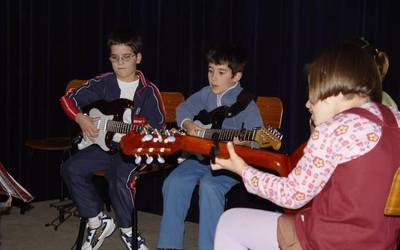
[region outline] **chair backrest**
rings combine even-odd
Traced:
[[[400,216],[400,167],[396,172],[394,176],[389,194],[387,198],[386,205],[385,204],[384,214],[390,216]]]
[[[260,111],[260,113],[264,123],[264,127],[269,125],[277,129],[279,129],[281,126],[283,111],[283,105],[281,100],[277,97],[269,97],[259,96],[257,99],[256,103]]]
[[[86,80],[78,79],[74,79],[69,82],[68,83],[66,87],[66,90],[68,90],[72,88],[75,88],[80,86],[84,83],[88,81]]]
[[[176,121],[176,107],[185,100],[185,98],[183,94],[179,92],[161,92],[161,95],[164,103],[166,114],[166,122],[169,123],[175,123]]]

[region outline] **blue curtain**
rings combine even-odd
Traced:
[[[379,48],[389,53],[391,65],[383,88],[400,104],[399,48],[400,40],[397,27],[398,1],[348,1],[344,0],[330,1],[306,1],[292,0],[274,1],[252,0],[167,0],[79,0],[62,1],[40,0],[1,0],[0,5],[1,88],[0,95],[0,109],[4,115],[1,121],[1,144],[0,159],[14,176],[30,187],[37,198],[50,198],[57,193],[54,187],[58,176],[58,157],[43,153],[40,160],[27,157],[24,143],[27,138],[38,138],[67,135],[72,123],[63,113],[57,102],[70,79],[86,79],[111,70],[105,49],[107,36],[115,27],[130,26],[142,32],[144,39],[143,61],[139,66],[148,78],[158,85],[161,91],[181,91],[187,97],[207,84],[207,68],[205,54],[209,46],[219,41],[232,41],[246,48],[249,60],[242,83],[247,88],[260,96],[279,96],[284,102],[284,114],[282,131],[284,138],[282,152],[290,152],[307,139],[309,115],[304,106],[307,96],[307,89],[303,68],[321,49],[333,45],[339,41],[356,36],[364,36]]]

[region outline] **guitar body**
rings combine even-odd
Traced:
[[[226,116],[225,115],[229,107],[225,106],[221,106],[209,112],[203,109],[192,119],[197,122],[203,125],[201,126],[205,128],[220,129],[222,126],[222,124]]]
[[[109,121],[115,121],[123,123],[123,118],[124,112],[128,109],[133,109],[133,102],[127,99],[118,99],[111,102],[100,100],[86,106],[82,110],[84,113],[93,118],[98,118],[98,121],[96,122],[96,126],[99,130],[99,135],[94,141],[82,139],[82,140],[78,145],[79,150],[83,149],[93,144],[98,145],[102,150],[113,153],[116,151],[111,146],[112,142],[115,132],[109,131],[107,129],[107,125]]]

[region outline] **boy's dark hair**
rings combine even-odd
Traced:
[[[110,34],[107,43],[107,48],[109,56],[111,53],[111,46],[116,45],[122,44],[128,46],[132,49],[133,53],[136,54],[141,53],[142,49],[142,39],[140,35],[128,29],[118,29]]]
[[[210,48],[207,54],[207,59],[208,63],[213,63],[219,65],[223,64],[227,64],[232,71],[233,77],[236,73],[245,71],[243,70],[247,62],[246,56],[245,55],[243,49],[233,44],[221,44]]]

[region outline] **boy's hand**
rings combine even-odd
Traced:
[[[199,136],[200,132],[204,131],[205,129],[200,127],[193,122],[194,121],[186,120],[182,125],[182,127],[186,130],[189,135],[194,136]]]
[[[251,142],[249,141],[241,141],[237,138],[239,137],[234,137],[233,143],[236,145],[245,146],[249,147],[251,146]]]
[[[217,170],[224,169],[231,171],[241,176],[242,171],[247,167],[246,163],[242,158],[237,155],[234,149],[233,143],[229,142],[228,141],[227,146],[227,147],[230,157],[229,159],[224,159],[216,157],[215,161],[215,165],[211,163],[211,167],[213,170]]]
[[[93,141],[96,137],[97,138],[99,130],[94,125],[98,118],[93,118],[85,115],[81,113],[79,113],[75,116],[75,120],[79,125],[82,131],[83,135],[83,136],[85,139],[89,139]]]

